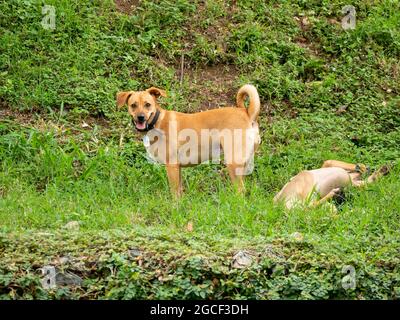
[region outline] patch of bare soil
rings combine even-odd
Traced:
[[[110,123],[106,118],[102,117],[87,116],[84,120],[83,118],[83,122],[89,125],[89,127],[94,127],[95,125],[106,128],[110,128]],[[81,125],[84,127],[85,127],[85,125]]]
[[[284,109],[282,113],[284,113],[288,118],[292,119],[297,118],[298,114],[298,111],[292,103],[288,99],[284,99],[282,102]]]
[[[320,53],[318,49],[311,41],[304,37],[300,36],[301,37],[296,37],[294,40],[297,45],[307,50],[311,55],[315,57],[319,57],[321,53]]]
[[[224,65],[220,65],[206,66],[201,68],[195,69],[184,70],[184,75],[189,81],[191,89],[191,97],[192,101],[198,101],[200,106],[200,110],[206,110],[226,106],[231,106],[236,105],[235,99],[238,89],[237,84],[238,72],[234,66],[230,65]]]
[[[294,39],[296,44],[301,47],[307,49],[312,55],[317,56],[318,56],[319,52],[318,51],[313,44],[307,37],[307,36],[299,36]],[[294,18],[303,32],[303,35],[306,35],[307,33],[310,29],[310,22],[308,18],[309,17],[296,17],[298,16],[294,17]]]
[[[36,114],[32,112],[24,111],[24,112],[16,110],[13,110],[7,106],[7,104],[1,101],[0,102],[0,119],[9,119],[14,120],[19,123],[24,125],[28,125],[34,122],[36,117]]]
[[[116,8],[121,12],[125,14],[131,14],[140,3],[140,0],[115,0]]]
[[[61,133],[67,130],[77,131],[88,130],[92,130],[96,126],[97,126],[106,130],[110,128],[110,122],[103,117],[86,116],[85,118],[79,119],[74,119],[72,118],[65,123],[61,124],[47,117],[46,114],[38,112],[22,111],[12,109],[5,103],[0,101],[0,120],[7,119],[19,124],[20,125],[26,127],[34,128],[40,131],[45,131],[51,129],[55,129]]]
[[[297,45],[309,51],[312,55],[316,56],[320,55],[317,49],[312,42],[308,39],[306,35],[307,33],[310,29],[310,24],[311,24],[308,18],[309,17],[297,17],[298,16],[294,17],[294,19],[298,24],[298,25],[303,32],[303,36],[296,37],[294,40]]]

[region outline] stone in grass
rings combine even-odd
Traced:
[[[304,237],[302,233],[298,232],[295,232],[291,234],[290,237],[293,240],[297,242],[302,242],[304,239]]]
[[[128,256],[133,259],[134,259],[143,255],[143,253],[140,249],[136,248],[133,248],[128,250]]]
[[[244,268],[249,267],[252,263],[252,257],[245,251],[239,251],[233,256],[232,267],[235,268]]]
[[[68,222],[65,226],[64,224],[64,229],[71,230],[79,230],[80,226],[79,222],[77,221],[72,221]]]

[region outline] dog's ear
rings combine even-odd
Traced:
[[[126,92],[118,92],[116,96],[117,106],[120,108],[126,104],[130,96],[132,95],[133,91],[128,91]]]
[[[161,96],[166,97],[167,95],[165,91],[161,89],[154,87],[152,87],[146,90],[146,91],[155,97],[156,99],[160,97]]]

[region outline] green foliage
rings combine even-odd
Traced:
[[[4,299],[149,299],[334,299],[389,299],[398,298],[399,278],[399,257],[395,254],[399,249],[400,242],[389,242],[379,239],[379,246],[366,248],[363,255],[335,250],[324,241],[310,239],[300,242],[293,242],[288,236],[278,239],[260,238],[228,240],[213,236],[196,238],[190,235],[170,235],[168,231],[137,230],[122,233],[117,231],[80,233],[55,233],[44,235],[29,233],[22,235],[10,234],[1,236],[1,242],[7,241],[7,246],[2,249],[0,264],[0,296]],[[40,267],[50,263],[57,267],[58,272],[72,272],[84,279],[82,286],[60,286],[55,289],[43,290],[40,285]],[[253,265],[244,269],[236,269],[231,266],[232,255],[239,249],[246,249],[253,257]],[[346,273],[342,273],[343,266],[351,264],[355,268],[356,289],[344,289],[342,285]],[[134,256],[128,253],[133,250],[139,254]],[[67,259],[62,264],[56,257]],[[35,242],[40,242],[42,246],[33,246]],[[381,253],[374,252],[378,247]]]

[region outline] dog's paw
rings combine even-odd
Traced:
[[[361,173],[369,172],[370,168],[363,164],[356,164],[355,171]]]
[[[384,165],[378,170],[380,174],[385,175],[386,175],[391,171],[392,167],[392,165],[388,164],[389,165]]]
[[[340,194],[341,190],[340,188],[335,188],[330,191],[330,195],[335,196],[339,194]]]

